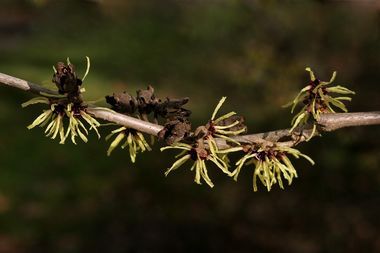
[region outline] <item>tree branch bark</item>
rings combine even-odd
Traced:
[[[371,112],[342,113],[330,114],[322,114],[318,122],[317,132],[315,130],[314,137],[324,131],[334,131],[341,128],[347,127],[371,125],[380,125],[380,111],[375,111]],[[265,144],[276,143],[276,145],[293,146],[308,139],[312,133],[312,126],[307,126],[302,128],[303,129],[298,128],[290,134],[289,129],[284,129],[267,132],[237,136],[233,139],[247,143],[260,143]],[[118,124],[126,127],[135,129],[141,132],[157,136],[159,132],[163,129],[163,126],[155,124],[115,112],[107,108],[89,106],[86,111],[94,117]],[[0,83],[4,84],[8,86],[31,92],[38,95],[44,96],[44,94],[57,95],[57,92],[44,88],[39,85],[11,76],[1,73],[0,74]],[[230,147],[229,146],[224,139],[217,139],[218,146],[222,149]]]
[[[35,94],[40,95],[43,93],[53,95],[58,95],[58,92],[54,91],[52,91],[41,86],[24,80],[8,75],[1,73],[0,74],[0,83],[7,85],[11,87],[17,88],[22,90],[31,92]]]
[[[141,120],[133,117],[118,113],[111,110],[100,107],[89,107],[86,111],[90,114],[97,118],[122,125],[126,127],[135,129],[141,132],[156,136],[158,135],[158,131],[159,133],[164,127],[160,125]]]
[[[328,114],[324,114],[318,122],[321,126],[324,131],[333,131],[341,128],[355,126],[376,125],[380,125],[380,111],[376,111],[372,112],[364,112],[350,113]]]

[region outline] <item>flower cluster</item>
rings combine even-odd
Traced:
[[[290,131],[292,132],[297,126],[301,126],[309,123],[310,117],[311,116],[313,120],[311,123],[313,124],[313,134],[310,136],[312,137],[316,128],[316,122],[319,118],[321,113],[335,113],[333,106],[347,113],[346,105],[341,101],[351,101],[351,97],[347,96],[342,96],[334,97],[330,95],[333,93],[344,95],[350,95],[356,93],[344,87],[338,86],[327,87],[335,80],[336,74],[335,70],[332,76],[329,81],[321,81],[320,79],[316,78],[313,72],[310,68],[306,68],[310,75],[310,81],[307,86],[304,87],[295,98],[295,99],[285,106],[292,106],[291,111],[293,113],[295,108],[299,103],[303,103],[304,105],[300,111],[293,118],[291,123],[292,127]]]
[[[99,138],[101,138],[97,129],[100,125],[98,121],[85,111],[87,107],[82,101],[81,94],[85,89],[80,89],[82,82],[88,74],[90,66],[90,61],[87,56],[87,68],[83,79],[78,78],[76,74],[74,65],[67,58],[67,65],[59,61],[54,67],[53,82],[57,85],[59,95],[40,94],[46,97],[36,97],[22,104],[23,107],[39,103],[47,104],[49,108],[36,118],[28,127],[29,130],[37,126],[44,127],[46,126],[45,132],[46,136],[55,139],[59,134],[60,140],[60,144],[64,144],[67,138],[70,136],[72,142],[76,145],[76,137],[78,137],[87,143],[88,130],[83,121],[87,123],[90,127],[89,129],[95,131]],[[65,128],[65,121],[68,120],[68,125],[66,130]]]
[[[288,147],[277,146],[271,147],[259,147],[252,146],[243,148],[246,153],[236,164],[237,166],[233,173],[235,182],[236,181],[241,170],[244,165],[254,164],[253,183],[253,187],[254,191],[257,191],[257,177],[270,192],[272,186],[277,183],[279,184],[280,188],[284,188],[282,176],[287,181],[289,186],[292,182],[293,178],[297,178],[297,172],[288,157],[290,155],[296,158],[302,157],[308,160],[313,166],[314,161],[309,157],[296,149]]]
[[[241,116],[236,116],[236,112],[231,112],[223,115],[215,119],[216,116],[219,110],[225,101],[227,97],[222,97],[218,104],[213,113],[210,121],[206,124],[205,129],[206,129],[204,138],[207,139],[209,146],[216,146],[215,139],[213,138],[218,137],[230,142],[240,144],[230,137],[235,136],[243,133],[247,131],[247,127],[243,124],[244,120]]]
[[[195,140],[192,145],[184,143],[177,143],[161,148],[161,151],[169,149],[178,149],[183,151],[175,157],[179,158],[165,173],[166,176],[172,171],[177,169],[189,160],[193,160],[193,165],[191,167],[191,171],[195,170],[195,181],[197,184],[201,184],[201,178],[212,188],[214,185],[208,175],[208,171],[206,165],[206,161],[210,161],[229,176],[234,175],[229,170],[227,154],[241,150],[239,146],[223,150],[219,150],[215,138],[218,137],[239,145],[240,144],[230,137],[232,137],[246,131],[246,128],[240,117],[232,117],[236,115],[236,112],[231,112],[217,118],[216,117],[219,110],[226,99],[224,96],[219,102],[215,109],[209,122],[204,126],[198,127],[193,136]]]
[[[75,138],[78,136],[85,142],[89,141],[87,140],[88,131],[82,120],[84,120],[90,126],[90,130],[94,130],[100,139],[99,133],[97,129],[100,125],[98,121],[86,112],[86,107],[76,104],[70,103],[54,102],[50,99],[43,97],[36,97],[22,104],[23,108],[31,104],[42,103],[47,104],[51,106],[35,119],[27,128],[31,129],[37,126],[42,127],[47,126],[45,130],[46,136],[55,139],[59,134],[60,140],[60,144],[64,144],[69,135],[70,135],[72,143],[77,144]],[[68,119],[69,123],[66,131],[64,124],[65,119]]]
[[[149,145],[146,141],[142,133],[133,129],[124,127],[122,127],[112,131],[106,138],[106,140],[108,140],[115,134],[117,134],[116,138],[113,141],[110,145],[106,155],[110,156],[112,151],[126,138],[125,142],[121,146],[122,150],[126,147],[128,147],[131,160],[134,163],[136,159],[136,156],[138,152],[143,152],[147,150],[150,151],[151,149]]]
[[[178,149],[183,151],[175,157],[177,158],[180,157],[171,167],[166,170],[165,174],[166,176],[172,171],[177,169],[185,163],[186,161],[191,160],[194,162],[190,169],[191,171],[195,170],[195,177],[194,182],[201,185],[201,178],[211,187],[215,187],[208,175],[208,172],[205,161],[210,161],[223,171],[226,175],[232,176],[231,172],[227,168],[227,164],[218,156],[213,155],[210,151],[204,148],[199,147],[196,145],[191,145],[183,143],[175,143],[175,144],[161,148],[161,151],[169,149]]]

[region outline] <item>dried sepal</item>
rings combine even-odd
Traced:
[[[122,113],[129,115],[130,115],[134,114],[137,109],[138,105],[137,99],[125,91],[120,93],[115,93],[111,96],[106,96],[106,102],[111,105],[113,110],[117,112]]]
[[[153,113],[153,123],[159,124],[159,116],[166,120],[164,127],[158,134],[158,138],[164,140],[169,145],[187,138],[191,132],[191,125],[188,118],[192,112],[182,107],[190,100],[188,98],[174,99],[168,97],[164,100],[157,98],[154,94],[154,88],[150,85],[144,90],[138,90],[135,97],[126,92],[119,93],[115,93],[111,96],[106,96],[106,102],[111,105],[114,111],[131,116],[136,116],[145,121],[149,121],[149,115]]]
[[[143,152],[147,150],[150,151],[151,149],[148,143],[147,143],[143,134],[133,129],[128,128],[124,127],[122,127],[112,131],[106,138],[106,140],[109,140],[113,135],[117,134],[116,138],[112,141],[107,151],[107,155],[110,156],[113,150],[122,143],[123,140],[125,140],[123,144],[121,146],[122,149],[127,148],[129,152],[130,158],[133,163],[136,161],[136,157],[139,152]]]
[[[158,134],[158,138],[165,141],[166,144],[170,145],[174,143],[179,142],[188,137],[191,130],[191,123],[187,119],[179,118],[177,119],[169,120],[165,123],[164,127]]]
[[[82,79],[78,78],[76,74],[74,65],[70,63],[69,59],[67,64],[66,64],[62,62],[58,62],[55,67],[52,81],[55,83],[58,89],[59,94],[75,94],[75,95],[79,93],[79,88],[82,84]]]

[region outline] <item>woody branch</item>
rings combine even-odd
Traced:
[[[333,131],[347,127],[371,125],[380,125],[380,111],[374,111],[372,112],[340,113],[330,114],[321,114],[318,123],[318,127],[314,135],[318,135],[322,132],[327,131]],[[312,127],[307,126],[297,129],[290,133],[289,129],[284,129],[260,133],[242,135],[234,137],[237,140],[244,143],[260,143],[270,145],[274,143],[285,146],[294,146],[303,141],[308,140],[312,132]],[[145,121],[129,116],[112,111],[107,108],[89,105],[87,112],[96,118],[111,122],[149,134],[156,136],[163,128],[163,126]],[[27,91],[37,95],[49,94],[52,95],[57,95],[58,93],[31,82],[8,75],[0,73],[0,83],[12,87]],[[220,149],[228,148],[229,146],[224,139],[217,139],[216,141]]]

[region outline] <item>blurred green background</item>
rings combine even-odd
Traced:
[[[0,252],[198,252],[202,251],[217,252],[380,252],[380,128],[376,126],[340,130],[299,146],[317,162],[312,168],[306,161],[294,161],[300,175],[286,191],[275,187],[269,194],[262,186],[257,194],[251,189],[252,167],[245,167],[237,183],[215,171],[210,172],[216,187],[211,190],[205,185],[199,186],[193,183],[193,173],[184,167],[165,178],[163,172],[173,161],[173,152],[160,153],[157,147],[152,152],[138,156],[136,164],[131,164],[127,152],[119,149],[109,157],[105,156],[108,143],[92,135],[88,144],[61,144],[44,137],[41,129],[26,130],[26,126],[42,111],[42,105],[21,109],[20,104],[32,96],[17,89],[0,86]],[[329,79],[333,69],[338,71],[337,82],[358,92],[348,109],[352,111],[380,110],[380,4],[376,1],[342,1],[176,0],[154,1],[132,0],[124,1],[112,0],[96,1],[2,0],[0,10],[0,71],[24,79],[51,87],[52,64],[69,56],[81,75],[84,71],[86,54],[92,58],[92,68],[85,82],[87,100],[95,100],[113,92],[126,90],[132,93],[151,84],[159,97],[191,97],[188,107],[193,111],[192,119],[194,126],[207,120],[221,95],[228,95],[223,111],[233,110],[245,115],[251,133],[289,127],[291,116],[289,110],[280,108],[309,80],[304,67],[311,66],[322,79]],[[103,137],[112,128],[102,129]]]

